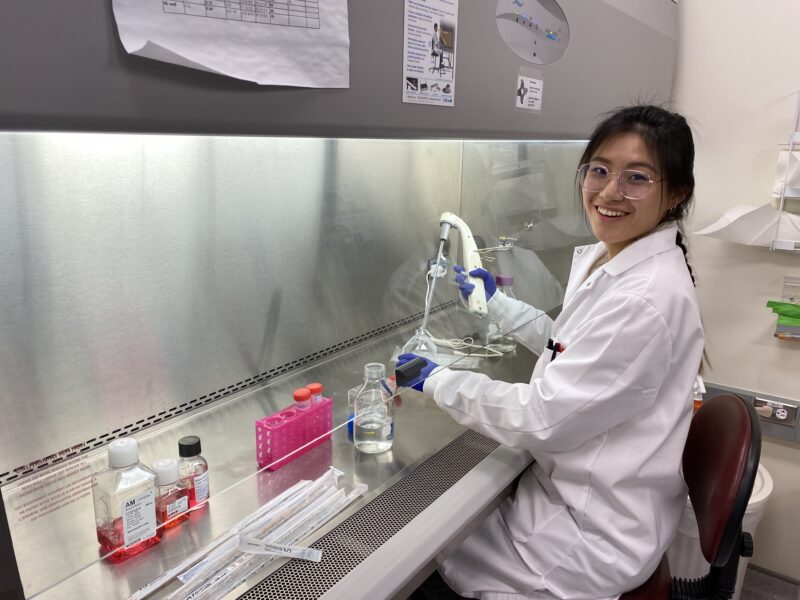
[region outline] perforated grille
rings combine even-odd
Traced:
[[[242,596],[239,600],[265,600],[269,599],[292,600],[316,599],[349,573],[361,562],[407,524],[496,448],[497,443],[475,432],[467,431],[402,479],[378,496],[311,546],[323,550],[322,562],[290,561]]]
[[[351,347],[360,343],[402,327],[421,319],[424,313],[419,313],[388,324],[271,369],[267,371],[176,406],[112,431],[102,434],[69,448],[16,468],[8,472],[0,473],[0,486],[20,478],[37,472],[106,444],[115,439],[128,436],[173,417],[212,402],[229,396],[252,386],[262,384],[274,378],[311,363],[321,358]],[[440,305],[431,310],[432,314],[454,307],[456,302],[452,301]]]

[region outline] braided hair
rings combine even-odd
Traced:
[[[681,115],[653,105],[634,105],[613,111],[596,127],[578,164],[587,163],[602,144],[610,138],[627,133],[635,133],[641,136],[648,150],[657,162],[661,175],[667,186],[668,197],[662,196],[662,202],[667,203],[677,199],[676,204],[666,211],[661,223],[675,221],[678,226],[676,245],[682,250],[689,273],[694,284],[695,278],[687,256],[688,252],[684,239],[684,222],[692,206],[695,182],[693,173],[694,153],[694,145],[691,130],[685,118]]]

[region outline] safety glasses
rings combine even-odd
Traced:
[[[651,186],[664,179],[655,179],[647,173],[630,169],[612,173],[605,165],[594,163],[582,164],[578,169],[579,183],[583,189],[589,192],[596,193],[603,191],[611,180],[612,176],[616,176],[620,194],[627,199],[634,200],[642,199],[649,193]]]

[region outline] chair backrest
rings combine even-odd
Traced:
[[[739,548],[741,525],[753,487],[760,459],[761,437],[759,419],[753,407],[737,395],[720,395],[705,401],[693,418],[682,458],[683,473],[698,524],[700,546],[706,560],[714,567],[721,567],[727,564],[733,552]]]

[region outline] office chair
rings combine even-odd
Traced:
[[[740,556],[752,557],[753,549],[752,535],[741,530],[742,521],[754,485],[760,457],[761,437],[759,419],[753,407],[736,395],[721,395],[706,401],[693,418],[682,458],[683,472],[698,525],[700,546],[704,557],[710,564],[709,573],[702,578],[691,580],[671,578],[666,553],[654,574],[640,587],[622,595],[619,600],[729,600],[734,592]]]

